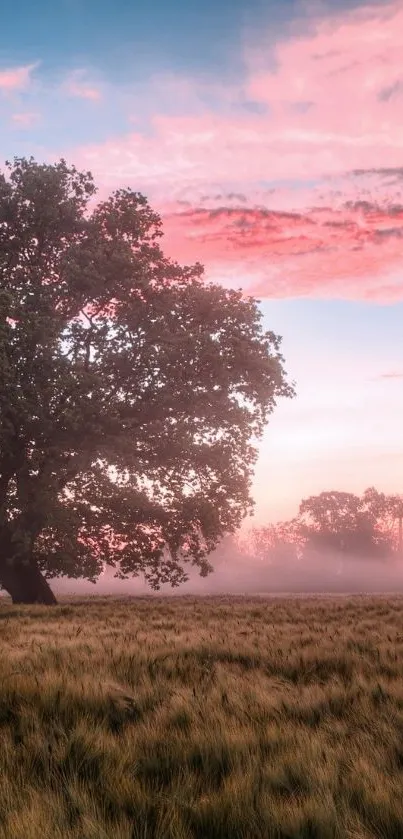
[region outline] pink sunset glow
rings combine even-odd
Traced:
[[[69,96],[85,99],[90,101],[97,102],[103,97],[98,87],[90,83],[86,79],[86,75],[84,70],[76,70],[70,75],[65,84],[65,90]]]
[[[38,65],[35,63],[27,65],[0,70],[0,92],[7,93],[26,89],[29,85],[31,81],[31,75]]]
[[[31,128],[38,120],[40,118],[38,113],[34,112],[20,112],[18,113],[14,113],[11,117],[12,123],[22,129],[27,130]]]
[[[384,208],[358,201],[338,211],[328,207],[311,209],[304,214],[279,212],[264,208],[254,209],[248,207],[186,210],[164,217],[169,253],[177,259],[181,258],[191,262],[197,258],[218,274],[222,265],[235,277],[240,266],[249,278],[248,291],[261,296],[281,297],[295,294],[306,296],[317,293],[327,296],[339,296],[357,299],[389,300],[402,299],[403,289],[400,277],[387,276],[398,270],[402,262],[403,208],[393,209]]]
[[[244,46],[245,75],[241,87],[217,87],[223,111],[218,113],[200,106],[200,99],[217,92],[195,79],[195,115],[153,115],[151,137],[137,132],[79,150],[80,161],[91,168],[106,187],[133,181],[151,197],[164,217],[165,250],[180,261],[203,261],[209,277],[225,276],[230,283],[240,274],[247,289],[258,296],[319,295],[386,301],[403,299],[403,284],[400,279],[403,226],[403,168],[401,164],[403,83],[400,77],[403,23],[403,3],[398,3],[333,14],[325,21],[312,19],[308,33],[284,36],[272,50],[265,49],[265,39]],[[244,96],[267,106],[267,113],[241,113],[237,106]],[[263,190],[260,182],[294,178],[296,188]],[[177,88],[183,98],[183,81],[178,78]],[[313,186],[305,186],[307,179],[316,181]]]

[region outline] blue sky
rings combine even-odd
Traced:
[[[2,12],[2,62],[25,63],[41,59],[51,70],[65,68],[82,62],[89,63],[112,79],[123,80],[129,75],[134,77],[143,72],[148,74],[151,64],[165,70],[171,69],[211,74],[228,72],[236,68],[241,41],[246,31],[259,32],[263,26],[270,29],[270,37],[274,38],[297,19],[300,23],[309,21],[309,5],[293,0],[208,0],[194,2],[155,0],[120,0],[114,3],[107,0],[40,0],[36,3],[20,0],[18,7],[8,2]],[[358,0],[330,0],[315,6],[324,16],[329,10],[351,9],[369,4]],[[373,0],[373,5],[382,5],[382,0]]]
[[[286,367],[297,385],[297,400],[279,405],[262,443],[254,490],[260,517],[279,518],[294,513],[302,495],[331,488],[360,491],[372,483],[387,491],[403,490],[403,442],[399,424],[403,409],[403,292],[401,243],[403,236],[403,155],[401,149],[402,92],[397,84],[401,68],[402,0],[383,2],[340,0],[301,3],[294,0],[206,0],[202,3],[71,0],[23,2],[2,9],[0,64],[0,159],[33,154],[37,159],[54,160],[62,155],[79,167],[93,170],[102,195],[124,184],[142,191],[163,216],[166,252],[183,262],[202,261],[208,278],[243,288],[262,300],[265,325],[282,334]]]
[[[288,368],[296,381],[297,396],[292,402],[282,403],[276,409],[263,442],[255,480],[258,517],[288,518],[291,509],[296,513],[300,498],[329,489],[345,490],[360,493],[368,486],[374,485],[388,492],[401,492],[403,469],[402,425],[403,407],[403,342],[402,338],[403,304],[381,305],[335,300],[291,300],[283,301],[264,301],[262,305],[266,323],[283,336],[283,348]],[[259,490],[265,484],[265,492]]]
[[[153,68],[208,73],[226,73],[236,67],[238,50],[244,24],[255,26],[260,18],[267,16],[267,5],[259,0],[225,0],[187,3],[177,0],[167,3],[161,0],[151,3],[144,0],[121,0],[115,4],[107,0],[64,0],[34,3],[23,0],[18,7],[20,19],[16,28],[15,9],[10,3],[2,17],[2,42],[9,45],[2,55],[5,60],[15,60],[21,63],[38,60],[38,54],[51,70],[65,69],[77,63],[88,63],[112,80],[123,82],[129,77],[135,79]],[[293,3],[288,0],[283,1],[269,4],[272,21],[283,20]]]

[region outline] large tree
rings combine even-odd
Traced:
[[[115,191],[109,199],[96,203],[93,178],[61,161],[55,165],[39,165],[32,159],[15,159],[0,176],[0,584],[16,602],[56,602],[46,579],[63,575],[95,581],[107,563],[122,578],[142,573],[154,589],[166,581],[176,586],[186,579],[186,562],[195,564],[203,575],[212,570],[207,558],[223,535],[234,531],[251,508],[250,485],[258,439],[278,397],[294,395],[285,375],[278,335],[263,331],[257,303],[240,292],[204,282],[202,265],[182,267],[166,258],[157,242],[162,234],[161,221],[142,195],[129,189]]]

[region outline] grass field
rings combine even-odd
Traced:
[[[166,598],[65,600],[59,607],[17,607],[0,600],[0,839],[260,839],[403,838],[403,597],[316,597],[273,599],[187,597]]]

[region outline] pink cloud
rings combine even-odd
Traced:
[[[207,273],[217,276],[226,268],[231,285],[238,278],[239,285],[246,275],[248,291],[259,296],[283,297],[292,294],[303,296],[315,295],[375,299],[386,296],[390,299],[400,299],[403,295],[399,269],[402,265],[403,221],[403,206],[392,209],[369,204],[363,209],[360,202],[348,204],[343,209],[315,208],[302,213],[278,211],[262,207],[222,207],[215,209],[179,209],[164,216],[165,251],[180,262],[200,261],[208,267]],[[392,271],[396,271],[396,282],[391,279]]]
[[[399,381],[403,379],[403,370],[399,371],[392,371],[383,373],[378,376],[377,379],[383,380],[394,381]]]
[[[138,131],[78,151],[79,162],[91,169],[104,189],[129,183],[146,193],[163,214],[167,251],[181,262],[199,260],[205,264],[208,277],[236,282],[260,296],[307,295],[344,296],[384,300],[402,299],[403,227],[403,72],[401,68],[403,1],[336,13],[327,19],[312,19],[309,32],[282,38],[273,51],[261,44],[245,46],[246,76],[241,84],[221,92],[222,113],[198,106],[192,116],[155,115],[149,137]],[[259,194],[259,184],[280,179],[294,180],[297,190]],[[242,96],[268,106],[261,114],[242,110]],[[203,196],[219,190],[221,200],[207,206]],[[243,193],[244,200],[227,199],[232,192]],[[186,212],[178,202],[185,196],[189,204]],[[318,181],[315,187],[303,186],[309,179]]]
[[[96,102],[102,98],[101,92],[98,87],[85,81],[85,70],[76,70],[70,76],[65,85],[66,92],[71,96],[85,99]]]
[[[32,64],[19,67],[7,68],[0,71],[0,91],[5,92],[12,92],[26,89],[29,85],[31,81],[31,75],[38,65],[38,63],[34,63]]]
[[[389,166],[401,161],[402,130],[400,117],[403,91],[400,84],[403,16],[403,7],[401,1],[387,6],[363,8],[347,14],[342,12],[316,24],[314,33],[278,43],[275,54],[276,68],[273,72],[264,68],[264,57],[249,55],[249,65],[251,73],[248,86],[248,95],[259,101],[270,105],[273,123],[280,128],[287,144],[298,145],[301,155],[307,153],[325,155],[327,160],[327,171],[337,172],[356,167],[356,160],[361,159],[360,166],[373,165],[387,152]],[[307,171],[318,172],[317,162],[312,160]],[[307,108],[297,107],[305,102]]]
[[[29,129],[37,122],[39,118],[39,114],[36,112],[21,112],[12,114],[11,119],[12,123],[16,126],[22,129]]]

